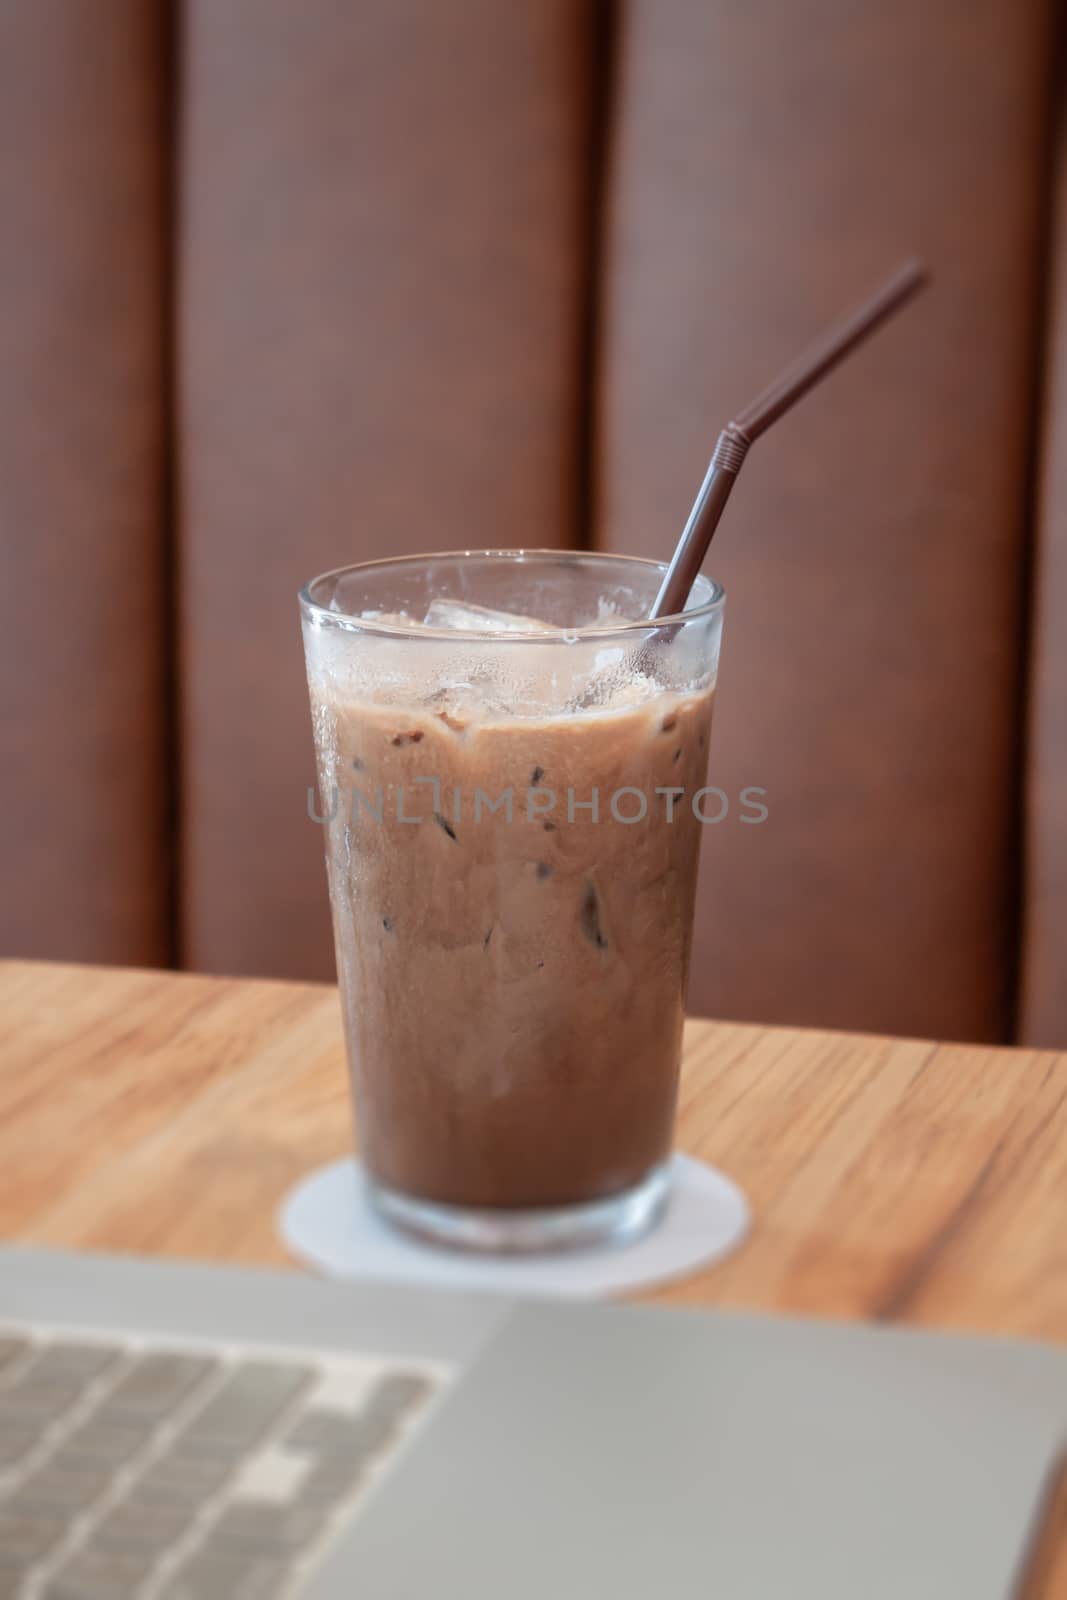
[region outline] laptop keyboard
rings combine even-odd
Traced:
[[[71,1337],[53,1330],[0,1327],[0,1600],[282,1600],[302,1593],[370,1483],[399,1449],[447,1375],[438,1366],[381,1358],[121,1338]]]

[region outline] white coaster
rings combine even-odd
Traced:
[[[745,1198],[735,1184],[716,1169],[678,1153],[671,1160],[672,1192],[664,1217],[648,1235],[630,1245],[526,1257],[486,1257],[422,1244],[401,1234],[382,1222],[367,1202],[359,1163],[349,1158],[322,1168],[300,1182],[279,1207],[278,1226],[286,1246],[301,1260],[330,1277],[414,1283],[432,1287],[501,1292],[519,1295],[593,1298],[637,1290],[681,1278],[722,1258],[740,1242],[747,1230],[749,1213]]]

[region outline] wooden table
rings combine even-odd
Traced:
[[[1067,1339],[1067,1055],[694,1021],[687,1028],[679,1123],[680,1148],[724,1167],[747,1192],[756,1218],[750,1239],[730,1260],[649,1298]],[[332,987],[8,961],[0,969],[0,1235],[42,1244],[265,1264],[286,1259],[273,1227],[277,1203],[301,1174],[346,1152],[351,1134],[337,992]],[[1051,1593],[1067,1597],[1067,1533],[1058,1542]]]
[[[1012,1333],[1067,1341],[1067,1055],[692,1021],[687,1029],[679,1124],[679,1146],[728,1170],[750,1197],[756,1223],[748,1243],[727,1261],[651,1298]],[[346,1152],[352,1140],[337,993],[327,986],[4,961],[0,973],[0,1234],[46,1244],[261,1263],[286,1260],[273,1228],[276,1205],[301,1174]]]

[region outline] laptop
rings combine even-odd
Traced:
[[[393,1285],[336,1285],[295,1273],[248,1270],[0,1248],[0,1597],[40,1600],[480,1600],[708,1600],[1003,1600],[1016,1592],[1067,1432],[1067,1352],[1023,1343],[735,1314],[459,1295]]]

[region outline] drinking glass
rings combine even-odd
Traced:
[[[338,972],[360,1152],[372,1202],[392,1223],[434,1240],[472,1249],[526,1251],[631,1239],[650,1226],[667,1200],[706,766],[724,606],[722,589],[700,577],[683,616],[646,621],[665,569],[659,563],[599,553],[489,550],[371,562],[316,577],[300,596],[324,833]]]

